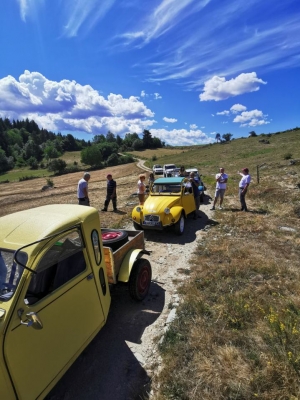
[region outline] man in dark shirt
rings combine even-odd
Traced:
[[[113,211],[118,211],[117,208],[117,202],[116,187],[116,183],[113,179],[111,174],[108,174],[107,177],[107,193],[104,205],[104,208],[100,211],[107,211],[108,206],[110,202],[111,199],[112,201],[113,207]]]
[[[193,172],[190,173],[190,178],[189,180],[193,189],[193,193],[195,202],[196,209],[194,213],[194,219],[201,218],[201,217],[198,213],[198,211],[200,207],[200,195],[198,187],[199,187],[200,183],[198,179]]]

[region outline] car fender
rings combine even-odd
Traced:
[[[130,249],[124,258],[121,265],[118,277],[118,281],[123,282],[128,282],[130,277],[131,271],[136,260],[141,258],[144,254],[151,255],[148,251],[140,249]]]
[[[180,206],[174,206],[176,207],[172,207],[171,212],[172,216],[175,220],[176,223],[179,219],[182,213],[184,214],[184,217],[186,217],[186,214],[184,208]]]

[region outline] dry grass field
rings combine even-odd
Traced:
[[[54,188],[43,191],[40,189],[47,183],[45,178],[41,178],[20,182],[13,182],[1,184],[0,201],[0,216],[25,209],[48,204],[73,204],[77,203],[77,182],[83,177],[83,172],[51,177],[54,183]],[[136,186],[140,169],[139,170],[134,163],[91,172],[91,179],[89,182],[89,192],[90,202],[92,206],[99,210],[103,207],[106,194],[106,176],[109,171],[117,181],[118,186],[117,191],[119,213],[113,213],[111,204],[108,213],[100,213],[101,217],[101,222],[103,227],[112,227],[119,224],[123,217],[132,210],[132,202],[137,202],[136,198],[131,196],[136,190]]]

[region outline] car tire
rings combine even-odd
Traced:
[[[122,230],[118,230],[102,229],[101,232],[102,238],[102,242],[105,247],[109,247],[114,251],[121,247],[122,246],[128,241],[128,234],[126,231]]]
[[[141,258],[134,263],[129,279],[129,291],[130,295],[134,300],[141,301],[145,298],[148,292],[151,283],[152,271],[150,262],[148,260]]]
[[[136,231],[137,230],[143,230],[142,226],[141,226],[135,222],[133,220],[133,225]]]
[[[183,213],[182,213],[179,219],[175,224],[175,226],[174,224],[175,233],[180,236],[181,235],[184,233],[185,221]]]

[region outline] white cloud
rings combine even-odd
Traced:
[[[95,25],[98,22],[102,19],[111,8],[114,4],[116,0],[108,0],[100,2],[96,0],[76,0],[76,2],[73,0],[68,0],[64,2],[67,18],[66,16],[67,21],[64,27],[64,35],[68,37],[72,37],[77,36],[79,30],[83,27],[86,33],[90,31]]]
[[[234,118],[233,122],[238,123],[240,123],[242,127],[247,127],[245,126],[251,127],[268,124],[270,123],[267,119],[267,115],[264,115],[262,111],[255,109],[256,110],[242,112],[242,113]]]
[[[190,127],[190,129],[195,130],[199,127],[195,124],[191,124]]]
[[[162,99],[162,96],[158,93],[154,93],[154,96],[155,100]]]
[[[142,90],[140,95],[141,97],[145,97],[148,96],[144,90]]]
[[[170,145],[176,146],[185,145],[192,145],[212,143],[214,142],[214,139],[208,137],[205,133],[200,130],[172,129],[174,130],[158,129],[151,129],[152,135],[159,138],[163,141]]]
[[[105,133],[110,130],[117,135],[127,131],[139,133],[155,123],[153,112],[134,96],[126,98],[119,94],[110,93],[106,98],[100,95],[98,91],[87,85],[83,86],[74,81],[64,80],[58,82],[49,80],[40,73],[26,71],[17,80],[10,75],[0,80],[0,117],[14,119],[33,119],[42,127],[53,130],[82,130],[89,133]]]
[[[236,114],[240,112],[248,110],[246,109],[248,108],[240,104],[237,104],[233,105],[230,109],[230,111],[234,114]]]
[[[173,123],[177,122],[177,119],[173,118],[164,117],[163,119],[164,121],[169,123]]]
[[[227,81],[225,77],[214,76],[214,77],[205,82],[204,87],[203,93],[199,94],[200,101],[206,101],[213,100],[218,101],[246,93],[260,90],[260,84],[265,84],[267,83],[258,78],[255,72],[251,73],[243,73],[236,77]]]
[[[217,112],[216,115],[228,115],[231,113],[227,110],[225,110],[221,112]]]

